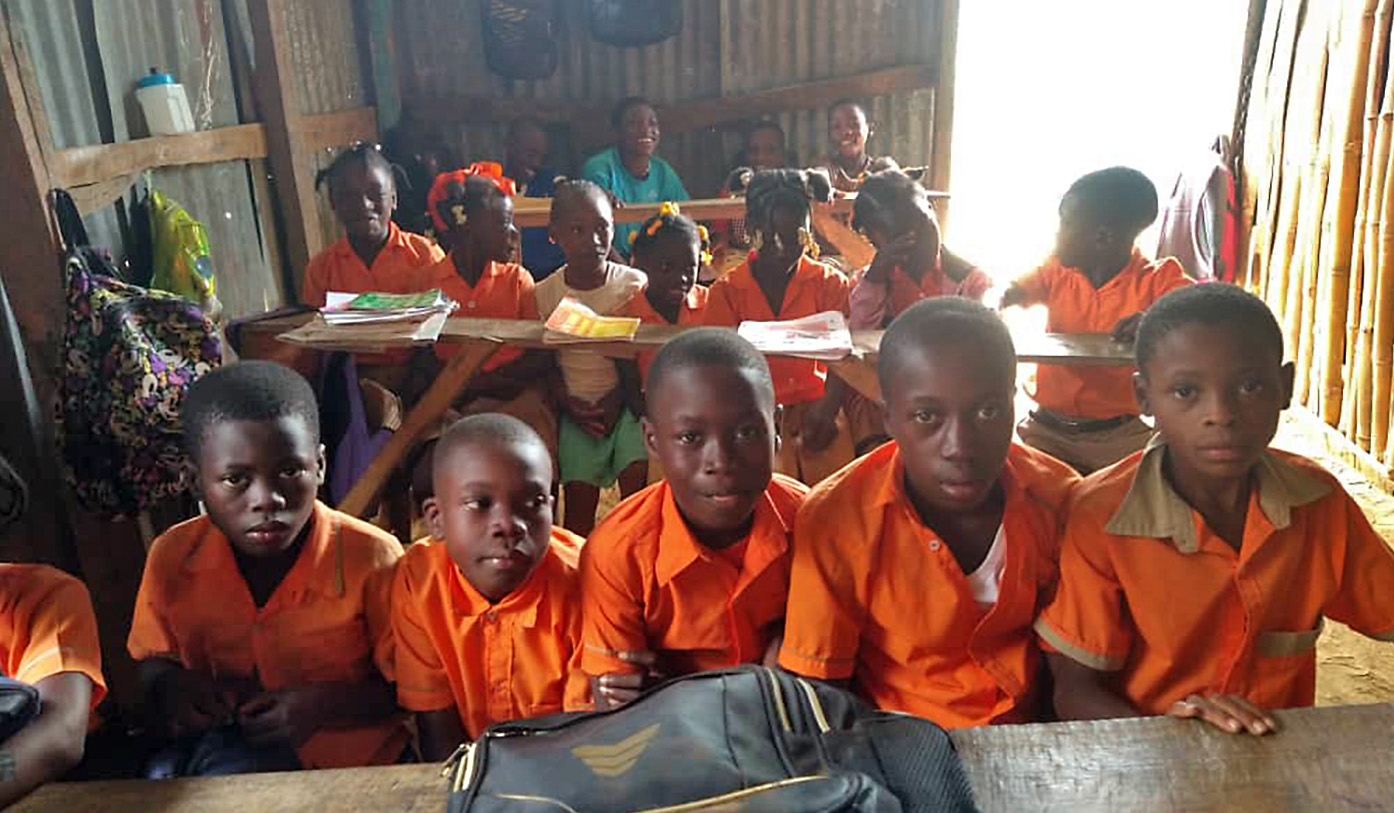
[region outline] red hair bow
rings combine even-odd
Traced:
[[[471,164],[468,168],[439,174],[435,179],[427,196],[428,210],[438,233],[444,234],[454,225],[464,224],[463,205],[459,207],[455,217],[456,223],[448,224],[439,210],[440,204],[446,200],[452,184],[463,185],[469,177],[479,177],[490,181],[503,194],[510,197],[516,195],[516,186],[513,180],[504,176],[502,166],[495,162],[479,161]]]

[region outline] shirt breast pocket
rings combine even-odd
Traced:
[[[1253,668],[1248,699],[1263,708],[1280,708],[1309,705],[1313,702],[1315,689],[1315,649],[1323,628],[1323,621],[1319,619],[1314,629],[1293,631],[1267,630],[1259,633],[1255,639]]]
[[[287,623],[281,630],[278,648],[289,663],[294,665],[293,672],[298,673],[300,682],[306,683],[361,680],[369,671],[371,649],[365,624],[362,618],[354,618],[338,624],[325,624],[322,619],[315,623],[312,619],[293,619],[303,623]]]

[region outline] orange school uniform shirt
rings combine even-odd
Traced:
[[[851,284],[845,276],[832,267],[803,256],[788,283],[778,313],[773,310],[753,274],[749,259],[712,284],[707,307],[702,320],[705,325],[736,327],[743,321],[770,321],[796,319],[827,311],[838,311],[848,315]],[[769,364],[774,381],[776,398],[782,406],[818,400],[823,396],[827,372],[824,364],[813,360],[788,358],[769,358]]]
[[[1157,444],[1085,479],[1072,501],[1061,559],[1061,581],[1056,597],[1035,625],[1046,644],[1089,668],[1116,673],[1118,692],[1144,714],[1160,714],[1188,694],[1212,691],[1239,694],[1267,710],[1314,704],[1316,642],[1326,616],[1373,637],[1394,642],[1394,555],[1333,476],[1305,457],[1269,450],[1256,467],[1241,547],[1238,552],[1207,527],[1203,519],[1170,486],[1162,472],[1165,445]]]
[[[1005,493],[1002,534],[1006,546],[998,600],[984,610],[947,545],[921,521],[906,492],[900,451],[894,442],[884,445],[823,482],[809,496],[796,524],[789,610],[779,665],[800,674],[827,680],[851,679],[854,689],[880,708],[911,713],[950,728],[1031,720],[1036,710],[1040,656],[1031,625],[1055,584],[1058,537],[1069,490],[1078,478],[1070,468],[1045,454],[1016,443],[1011,447],[1000,479]]]
[[[1120,319],[1148,308],[1165,293],[1193,283],[1174,257],[1150,261],[1135,248],[1130,263],[1114,278],[1097,290],[1081,271],[1063,266],[1055,258],[1015,282],[1024,295],[1021,305],[1044,304],[1047,309],[1047,331],[1054,333],[1110,333]],[[1041,364],[1038,369],[1034,400],[1043,408],[1075,418],[1100,419],[1139,413],[1132,389],[1132,366],[1073,366]]]
[[[443,250],[430,239],[401,229],[394,223],[390,223],[387,241],[369,269],[354,251],[345,237],[316,255],[306,267],[302,282],[301,303],[315,307],[324,307],[327,292],[333,291],[353,293],[371,292],[408,293],[429,289],[430,285],[423,285],[428,271],[445,256]]]
[[[651,486],[620,503],[591,534],[581,558],[584,641],[583,670],[590,675],[638,672],[637,666],[618,657],[622,652],[649,651],[658,655],[658,672],[672,676],[760,661],[784,617],[789,585],[789,533],[808,487],[777,473],[759,502],[739,566],[726,551],[711,551],[697,542],[681,515],[666,481]]]
[[[520,264],[490,262],[473,287],[461,277],[451,257],[447,255],[426,272],[426,289],[438,288],[459,305],[453,316],[472,318],[536,320],[539,316],[534,292],[535,284],[531,274]],[[521,350],[506,347],[498,350],[482,367],[482,372],[489,372],[515,360],[523,354]],[[459,353],[460,345],[439,342],[434,345],[437,357],[444,361]]]
[[[4,675],[32,685],[46,678],[65,672],[81,673],[93,681],[90,709],[95,709],[106,694],[106,685],[101,668],[101,654],[96,621],[87,587],[75,578],[50,566],[31,564],[0,564],[0,663]]]
[[[380,529],[316,502],[309,531],[299,556],[264,606],[257,608],[236,563],[231,543],[206,515],[180,523],[155,540],[148,554],[127,646],[134,659],[164,658],[217,677],[233,676],[254,678],[268,692],[318,682],[359,682],[373,674],[376,663],[390,681],[391,643],[388,603],[392,568],[403,551],[396,539]],[[396,763],[407,743],[407,732],[398,718],[356,728],[319,731],[296,750],[305,768],[348,767]]]
[[[709,289],[701,285],[694,285],[682,302],[676,324],[680,326],[693,326],[703,324],[702,319],[709,300]],[[640,319],[642,324],[670,325],[667,319],[655,309],[649,301],[645,292],[641,291],[632,298],[622,311],[622,315]],[[637,360],[642,385],[646,387],[648,370],[658,351],[644,351],[638,353]]]
[[[465,579],[442,542],[434,540],[414,543],[403,558],[393,585],[393,627],[397,643],[397,689],[400,706],[418,713],[456,707],[468,737],[477,738],[490,724],[592,707],[588,681],[578,668],[581,615],[576,559],[583,539],[554,526],[550,548],[528,579],[504,600],[492,605]]]

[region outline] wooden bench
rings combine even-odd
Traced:
[[[986,813],[1041,810],[1098,811],[1336,811],[1387,810],[1394,804],[1394,703],[1297,710],[1277,713],[1285,730],[1265,738],[1223,734],[1197,722],[1161,718],[978,728],[951,733],[981,809]],[[438,765],[414,765],[153,782],[133,781],[51,784],[11,808],[24,813],[138,811],[153,813],[276,813],[298,811],[385,813],[441,813],[445,803],[445,784]]]

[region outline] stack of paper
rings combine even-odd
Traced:
[[[440,313],[450,314],[457,305],[438,289],[423,292],[406,294],[392,294],[373,292],[354,294],[330,292],[326,295],[326,306],[319,311],[328,325],[360,324],[399,321],[421,321]]]
[[[618,341],[632,341],[640,324],[639,318],[601,316],[585,305],[570,297],[564,297],[548,319],[543,339],[547,343],[576,343]]]
[[[829,361],[842,359],[852,352],[852,339],[843,314],[837,311],[826,311],[796,320],[765,322],[746,321],[739,325],[738,334],[750,342],[763,353],[799,357]]]

